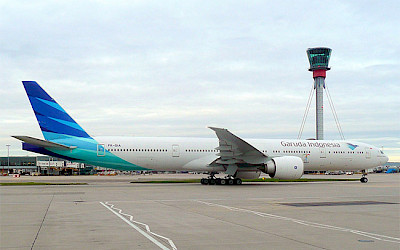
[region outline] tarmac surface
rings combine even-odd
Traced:
[[[129,182],[138,179],[199,178],[203,175],[106,176],[73,176],[69,177],[55,176],[23,177],[16,179],[9,177],[0,177],[0,182],[19,182],[23,181],[48,182],[87,182],[89,185],[67,186],[0,186],[0,249],[188,249],[400,249],[400,174],[370,174],[368,183],[352,182],[321,182],[245,183],[239,186],[204,186],[197,183],[155,184]],[[360,178],[359,174],[351,176],[328,176],[332,178]],[[327,176],[313,176],[304,178],[328,178]]]

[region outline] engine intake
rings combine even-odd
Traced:
[[[276,157],[271,160],[267,162],[261,170],[265,173],[269,174],[271,178],[282,179],[300,179],[303,174],[304,170],[304,166],[303,162],[301,158],[296,156],[284,156],[280,157]]]

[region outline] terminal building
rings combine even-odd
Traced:
[[[33,175],[31,174],[50,175],[82,175],[95,174],[99,169],[92,166],[86,166],[85,164],[81,163],[70,162],[63,159],[53,157],[43,156],[12,156],[8,157],[0,157],[0,175],[17,174],[26,174]]]

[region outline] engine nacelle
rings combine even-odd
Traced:
[[[270,175],[271,178],[282,179],[300,179],[303,174],[304,170],[304,166],[303,162],[301,158],[296,156],[284,156],[280,157],[276,157],[274,158],[270,161],[265,164],[263,169],[260,169],[264,172]]]
[[[257,171],[241,172],[238,171],[235,177],[237,178],[246,179],[255,179],[259,178],[259,177],[261,173],[261,171]]]

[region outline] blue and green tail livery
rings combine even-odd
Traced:
[[[82,128],[79,124],[78,125],[70,115],[51,97],[34,81],[23,81],[23,84],[38,122],[43,134],[45,139],[51,141],[57,139],[72,137],[87,138],[91,138]]]
[[[14,137],[23,141],[23,149],[34,152],[58,157],[70,160],[77,161],[89,164],[123,170],[144,170],[145,168],[140,167],[118,157],[105,149],[103,144],[100,144],[85,131],[59,104],[34,81],[23,81],[23,84],[45,140],[38,139],[24,136],[16,136]]]

